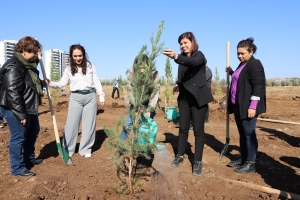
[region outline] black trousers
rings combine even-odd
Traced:
[[[190,124],[190,120],[192,116],[193,129],[195,138],[195,152],[194,161],[202,161],[202,159],[204,144],[205,135],[204,130],[204,122],[206,113],[208,108],[207,104],[200,107],[199,107],[197,102],[193,95],[188,92],[184,92],[188,94],[183,94],[179,100],[178,98],[179,112],[179,126],[180,124],[179,133],[178,154],[183,155],[184,155],[186,149]]]
[[[119,89],[115,87],[113,87],[112,96],[110,97],[114,98],[115,91],[117,91],[117,96],[118,94],[117,98],[121,97],[120,96],[119,91]]]

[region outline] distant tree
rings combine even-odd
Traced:
[[[161,86],[165,86],[165,77],[163,76],[162,75],[159,79],[159,83]]]
[[[266,86],[271,86],[271,85],[270,81],[266,79]]]
[[[219,76],[219,73],[217,67],[215,68],[214,77],[214,83],[216,88],[215,90],[215,94],[214,94],[217,98],[218,103],[219,105],[219,100],[222,94],[222,88]]]
[[[281,80],[281,86],[288,86],[289,84],[289,80],[287,80],[283,79],[285,80]]]
[[[299,79],[295,77],[294,79],[293,77],[292,84],[294,86],[299,86]]]
[[[54,60],[53,56],[51,56],[50,63],[50,80],[55,81],[59,81],[60,79],[60,68],[56,66],[56,64]]]
[[[170,58],[168,58],[166,59],[165,72],[165,88],[164,92],[165,96],[165,104],[166,106],[170,106],[170,101],[172,100],[173,96],[173,95],[170,82],[171,82],[172,78],[171,70],[172,72],[172,70],[170,62]]]
[[[54,60],[53,56],[51,56],[50,63],[50,80],[53,81],[59,81],[60,79],[60,68],[56,66],[56,64]],[[53,100],[53,104],[56,105],[57,103],[57,99],[60,93],[60,90],[62,89],[56,88],[50,88],[51,96]]]
[[[271,83],[272,87],[277,86],[279,86],[279,81],[275,80],[272,80]]]

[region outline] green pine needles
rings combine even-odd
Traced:
[[[151,139],[149,136],[153,130],[142,129],[141,126],[149,127],[150,125],[145,117],[149,115],[150,112],[154,111],[154,107],[147,107],[149,100],[152,99],[159,89],[158,78],[156,80],[157,70],[156,72],[155,61],[156,57],[162,53],[164,42],[159,43],[160,38],[164,28],[164,21],[161,21],[155,38],[152,33],[150,40],[152,46],[150,55],[147,51],[147,46],[143,45],[139,52],[131,69],[126,72],[129,84],[125,87],[128,93],[127,95],[130,106],[127,110],[132,120],[132,126],[129,128],[130,132],[127,139],[123,140],[120,135],[122,129],[128,130],[124,117],[122,115],[116,124],[115,128],[111,129],[105,128],[105,132],[108,137],[108,146],[109,150],[114,156],[114,160],[117,167],[119,177],[126,178],[128,193],[135,194],[133,186],[135,186],[137,181],[137,177],[142,174],[136,167],[137,163],[136,159],[139,157],[149,158],[149,153],[156,147],[156,141]]]

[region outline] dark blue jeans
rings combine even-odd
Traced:
[[[256,116],[252,118],[241,119],[240,114],[240,110],[238,105],[234,105],[234,115],[237,127],[239,132],[240,138],[240,148],[241,158],[245,160],[251,161],[255,161],[258,148],[258,143],[255,130],[256,126],[257,118],[257,116]]]
[[[3,123],[4,122],[2,112],[1,114],[1,109],[0,112],[0,123]]]
[[[16,118],[11,110],[5,107],[0,106],[0,111],[3,115],[7,122],[10,132],[10,137],[9,152],[10,156],[11,174],[14,175],[24,172],[27,168],[26,169],[26,164],[30,164],[35,161],[35,157],[34,153],[35,147],[34,147],[40,128],[38,117],[37,115],[27,115],[26,124],[27,125],[23,126],[20,121]]]

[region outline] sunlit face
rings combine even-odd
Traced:
[[[30,62],[33,62],[35,59],[37,55],[37,52],[31,52],[23,51],[22,55],[23,55],[24,58]]]
[[[192,44],[190,40],[186,38],[183,38],[180,42],[180,47],[183,52],[187,55],[189,56],[192,52]]]
[[[83,54],[81,50],[79,49],[74,49],[73,52],[72,57],[76,64],[77,65],[81,65],[83,60]]]
[[[237,54],[238,58],[240,61],[241,62],[245,63],[250,59],[253,54],[253,52],[249,53],[246,48],[242,47],[240,47],[239,49],[238,47]]]

